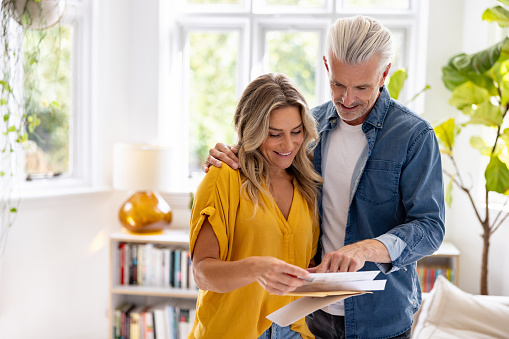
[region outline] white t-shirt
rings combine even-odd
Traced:
[[[354,169],[359,158],[363,150],[367,144],[367,140],[362,130],[362,124],[351,126],[339,119],[339,124],[331,133],[323,175],[324,180],[322,205],[323,209],[323,220],[322,227],[323,231],[322,240],[324,254],[338,249],[344,246],[345,231],[348,215],[352,178]],[[323,308],[323,311],[335,315],[344,316],[344,305],[342,301]]]

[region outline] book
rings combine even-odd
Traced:
[[[127,303],[122,307],[121,312],[121,339],[128,339],[129,337],[130,323],[129,325],[130,318],[129,320],[130,313],[135,306],[135,305],[131,303]]]
[[[129,302],[124,302],[119,305],[114,309],[113,314],[113,335],[114,339],[120,339],[121,337],[121,328],[122,314],[122,310],[128,303]]]
[[[137,276],[138,278],[137,271],[138,266],[137,264],[138,244],[131,244],[132,249],[131,253],[132,263],[131,267],[132,267],[131,275],[130,279],[131,278],[130,284],[135,285],[137,285]]]
[[[132,310],[129,315],[130,320],[129,321],[129,339],[140,339],[140,335],[141,331],[140,323],[141,313],[144,308],[144,306],[138,306],[133,309]]]
[[[170,252],[170,286],[175,287],[175,252],[176,251],[172,250]]]
[[[188,275],[189,289],[196,290],[198,290],[194,276],[192,264],[192,259],[191,261],[190,255],[188,259],[189,261],[189,268]]]
[[[140,328],[141,326],[142,339],[153,339],[155,338],[154,327],[153,315],[153,311],[151,306],[146,306],[141,313],[140,319],[141,317]]]
[[[124,275],[125,261],[125,244],[124,242],[120,242],[118,246],[118,260],[120,268],[119,272],[120,274],[119,281],[121,285],[124,285],[125,284],[124,280],[125,274]]]
[[[140,244],[138,245],[137,254],[137,284],[139,285],[143,285],[143,280],[144,276],[146,273],[146,267],[147,261],[145,255],[145,244]]]
[[[130,248],[131,248],[130,244],[126,243],[124,247],[124,263],[123,261],[124,267],[124,285],[128,285],[129,283],[130,265]]]
[[[180,249],[176,249],[175,251],[174,249],[174,264],[173,268],[174,272],[174,283],[173,287],[178,288],[182,287],[181,286],[181,251]]]
[[[171,269],[170,260],[170,249],[168,248],[162,248],[161,253],[162,251],[162,269],[161,267],[162,273],[161,271],[162,279],[162,286],[166,287],[170,286],[170,267]]]
[[[154,279],[152,283],[152,286],[161,286],[162,284],[162,248],[158,247],[154,247],[152,251],[153,255],[153,263],[152,261],[154,273],[153,277]]]
[[[181,288],[189,288],[188,281],[189,260],[188,259],[189,255],[189,251],[185,250],[181,250],[181,265],[180,263],[181,270]]]
[[[167,322],[167,335],[169,339],[179,339],[178,332],[178,326],[177,328],[178,321],[178,315],[176,307],[169,303],[168,302],[165,306],[165,318]]]
[[[154,318],[154,328],[155,338],[158,339],[170,339],[169,334],[168,336],[169,331],[168,326],[167,317],[165,317],[165,304],[161,304],[159,305],[154,306],[153,310]]]
[[[142,285],[147,286],[152,286],[154,278],[153,277],[154,272],[153,267],[153,249],[154,247],[152,243],[147,243],[145,246],[144,252],[145,260],[144,258],[145,264],[145,274],[142,278]]]
[[[185,308],[179,308],[179,317],[178,328],[179,338],[187,338],[187,337],[190,333],[191,332],[192,324],[190,316],[191,313],[189,309]],[[194,318],[193,321],[194,323]]]

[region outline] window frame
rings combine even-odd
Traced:
[[[68,0],[65,12],[59,24],[72,25],[71,78],[71,103],[69,141],[69,172],[61,176],[44,179],[38,179],[26,182],[24,170],[20,171],[23,177],[18,179],[20,184],[18,193],[21,198],[32,198],[90,192],[104,190],[97,187],[101,176],[100,171],[93,171],[93,165],[95,157],[92,156],[97,145],[93,142],[92,133],[93,121],[91,100],[92,64],[91,48],[92,16],[92,5],[90,0]]]
[[[190,176],[188,172],[188,128],[182,128],[187,125],[185,110],[185,82],[183,45],[186,28],[228,27],[232,29],[236,27],[241,31],[239,45],[239,58],[237,67],[245,67],[238,72],[236,93],[238,98],[247,84],[258,75],[265,71],[263,67],[263,59],[265,45],[264,32],[278,27],[285,31],[293,28],[297,30],[317,30],[321,33],[319,45],[322,51],[317,53],[318,65],[323,65],[322,56],[325,46],[328,27],[338,18],[351,16],[359,14],[372,16],[391,30],[404,31],[405,48],[401,51],[400,61],[409,71],[407,82],[400,97],[404,103],[425,86],[426,70],[426,49],[429,0],[410,0],[410,8],[406,10],[361,10],[345,9],[337,10],[342,0],[327,0],[326,5],[322,10],[303,13],[296,11],[280,14],[267,10],[256,9],[252,0],[245,0],[245,5],[221,13],[219,6],[209,13],[204,11],[214,6],[205,6],[201,11],[199,6],[186,7],[179,15],[178,1],[166,7],[162,28],[162,34],[167,39],[169,48],[164,48],[161,57],[162,83],[160,95],[162,99],[159,113],[160,125],[159,134],[162,142],[177,146],[174,153],[175,170],[174,174],[175,192],[193,192],[204,173],[195,173]],[[315,95],[318,104],[330,100],[329,83],[326,73],[323,69],[316,72]],[[408,105],[418,113],[423,112],[424,99],[421,95],[417,100]],[[390,71],[395,71],[398,65],[393,65]]]

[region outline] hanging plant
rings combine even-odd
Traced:
[[[66,6],[66,0],[1,0],[0,17],[0,139],[0,256],[2,255],[5,247],[9,230],[14,223],[17,215],[20,201],[16,193],[22,162],[20,158],[23,143],[28,139],[28,132],[33,131],[40,121],[34,113],[25,109],[25,104],[30,98],[26,97],[26,88],[35,88],[38,79],[31,77],[25,77],[24,71],[28,66],[32,69],[37,66],[39,51],[37,47],[30,51],[30,57],[26,58],[23,43],[27,31],[32,29],[43,30],[57,24],[62,17]]]

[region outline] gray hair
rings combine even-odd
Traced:
[[[389,30],[371,17],[363,16],[357,16],[349,18],[339,18],[329,29],[326,46],[327,58],[337,57],[341,62],[351,65],[358,65],[367,61],[373,56],[378,53],[380,56],[380,71],[384,69],[390,62],[392,54],[392,37]]]

